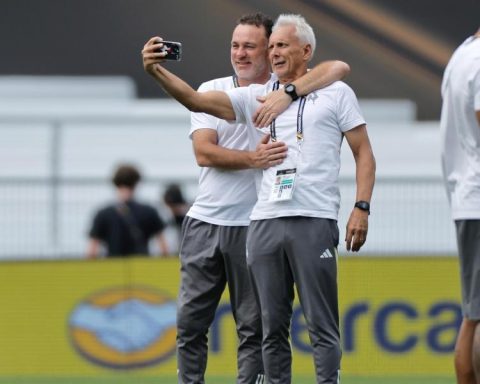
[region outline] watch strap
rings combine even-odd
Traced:
[[[354,207],[364,211],[368,212],[369,215],[370,213],[370,204],[369,202],[360,200],[355,203]]]
[[[284,90],[292,99],[292,101],[295,101],[300,98],[299,97],[296,91],[296,88],[294,84],[290,83],[284,86]]]

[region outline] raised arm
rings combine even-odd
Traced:
[[[282,142],[269,142],[270,135],[265,135],[259,143],[255,151],[229,149],[222,147],[217,144],[217,134],[215,130],[206,128],[197,130],[193,134],[193,145],[196,159],[199,166],[204,167],[212,167],[236,170],[252,168],[259,168],[264,169],[281,163],[286,156],[287,146]]]
[[[142,53],[144,69],[148,73],[156,80],[165,91],[191,111],[208,113],[222,119],[229,120],[235,120],[235,114],[230,99],[225,92],[213,91],[202,93],[196,91],[181,79],[166,69],[161,65],[165,60],[166,52],[159,52],[159,49],[163,46],[161,37],[152,37],[144,46]]]
[[[325,61],[320,63],[301,77],[292,82],[296,87],[296,91],[299,96],[304,96],[318,89],[324,88],[334,82],[342,79],[350,73],[350,67],[346,62],[336,61]],[[256,112],[253,118],[256,126],[261,127],[266,127],[279,115],[286,110],[292,101],[291,97],[286,94],[282,89],[271,92],[267,96],[258,98],[262,104]]]
[[[345,133],[346,139],[352,151],[356,165],[356,201],[363,201],[370,202],[374,186],[376,163],[370,143],[365,125],[361,125]],[[353,208],[347,224],[346,233],[346,249],[356,252],[362,247],[366,240],[368,229],[368,218],[369,212],[357,208]]]

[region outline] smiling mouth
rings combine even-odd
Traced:
[[[284,65],[286,62],[284,61],[279,61],[281,62],[277,62],[273,63],[273,67],[276,67]]]

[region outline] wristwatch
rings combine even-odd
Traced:
[[[297,93],[296,92],[296,87],[294,84],[290,83],[284,86],[284,92],[289,95],[292,99],[292,101],[296,101],[299,97]]]
[[[354,206],[354,207],[364,211],[368,212],[369,215],[370,213],[370,203],[366,201],[357,201]]]

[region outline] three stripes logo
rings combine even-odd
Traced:
[[[320,258],[325,259],[332,258],[334,257],[329,249],[327,248],[320,256]]]

